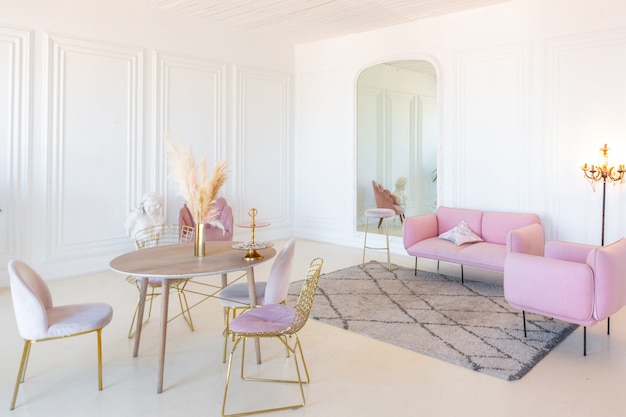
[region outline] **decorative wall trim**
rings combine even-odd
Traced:
[[[236,105],[234,117],[235,148],[231,150],[237,173],[236,193],[239,204],[235,209],[234,217],[243,221],[249,219],[248,210],[253,207],[257,208],[262,219],[271,222],[273,230],[289,228],[291,217],[291,200],[293,196],[292,151],[292,126],[291,76],[285,73],[244,66],[235,66],[234,71]],[[270,190],[274,193],[270,195],[256,194],[263,189]],[[267,187],[268,182],[274,186]],[[272,164],[266,163],[271,159]],[[255,134],[249,135],[252,130]]]
[[[46,156],[44,172],[47,177],[45,184],[45,219],[42,225],[46,232],[44,255],[46,261],[62,260],[69,257],[86,256],[101,256],[128,243],[128,238],[120,234],[113,237],[90,235],[86,230],[82,241],[68,241],[65,236],[64,212],[71,208],[64,205],[66,198],[64,191],[66,158],[64,154],[65,140],[65,128],[67,88],[65,75],[72,64],[68,62],[68,56],[102,60],[103,63],[121,63],[125,66],[126,76],[122,88],[126,88],[125,106],[126,138],[111,138],[125,143],[127,154],[119,156],[120,165],[115,168],[123,171],[128,182],[122,185],[125,190],[126,208],[135,199],[142,170],[141,146],[143,113],[144,50],[138,48],[95,40],[90,40],[57,34],[44,33],[43,40],[45,57],[44,61],[44,113],[47,117],[43,134],[45,141],[43,152]],[[100,150],[91,148],[92,153]],[[84,145],[89,150],[89,143]]]
[[[471,183],[472,174],[477,170],[472,164],[471,153],[480,142],[471,144],[467,134],[473,132],[468,122],[477,123],[468,118],[469,109],[479,106],[485,114],[498,115],[501,111],[500,104],[488,102],[493,97],[484,97],[484,102],[476,103],[476,92],[470,91],[482,82],[485,86],[491,86],[495,77],[507,77],[514,87],[513,96],[508,96],[506,106],[514,99],[514,114],[507,114],[515,120],[502,139],[509,146],[516,144],[513,153],[499,154],[497,144],[483,144],[482,152],[491,153],[494,164],[489,168],[504,172],[514,172],[506,177],[507,189],[516,191],[513,197],[517,200],[516,204],[522,212],[528,208],[532,186],[526,173],[534,169],[530,165],[533,159],[529,157],[531,140],[530,135],[529,108],[531,90],[530,63],[531,47],[530,42],[464,52],[456,57],[455,113],[455,131],[448,148],[457,150],[452,158],[449,154],[445,164],[452,163],[456,168],[454,176],[446,177],[445,186],[453,190],[454,201],[445,203],[463,206],[471,206],[469,192],[474,193],[481,185]],[[493,186],[502,187],[503,178],[484,176],[482,184],[483,188]],[[478,77],[470,80],[471,70],[477,66],[483,66],[486,70]],[[495,65],[509,68],[510,72],[497,71],[490,74],[489,70]],[[517,178],[517,184],[510,184],[510,178]],[[444,166],[446,173],[450,173],[449,167]],[[489,128],[491,123],[485,123],[484,128]],[[494,95],[501,92],[491,91]]]
[[[0,79],[0,84],[8,87],[8,94],[0,96],[0,108],[6,108],[7,112],[0,113],[5,130],[0,132],[0,166],[3,171],[0,175],[0,210],[0,287],[8,285],[8,280],[4,274],[8,261],[13,258],[29,259],[30,254],[26,251],[29,229],[27,219],[31,211],[28,202],[28,193],[30,181],[29,160],[32,145],[30,125],[32,65],[31,61],[33,30],[0,25],[0,51],[5,51],[6,55],[0,55],[0,64],[4,69],[3,73],[8,78]]]
[[[226,131],[226,117],[228,113],[227,94],[227,64],[207,60],[201,58],[154,52],[153,57],[153,103],[154,125],[151,142],[153,144],[150,160],[155,162],[148,176],[150,184],[146,184],[147,189],[156,190],[164,196],[178,194],[178,190],[170,190],[167,174],[167,165],[165,144],[164,139],[166,134],[175,135],[180,132],[174,132],[168,122],[173,117],[170,113],[171,108],[170,93],[178,87],[172,84],[170,75],[173,70],[181,69],[196,73],[200,77],[206,80],[216,94],[212,97],[205,97],[213,101],[214,114],[204,114],[207,119],[211,119],[212,131],[198,133],[209,142],[216,160],[228,159],[228,143]],[[173,216],[177,215],[179,207],[166,207],[166,212]],[[225,188],[229,187],[228,182]]]
[[[356,193],[354,188],[356,149],[356,134],[347,127],[345,122],[346,110],[345,99],[355,100],[353,89],[345,91],[342,87],[346,84],[341,73],[331,71],[300,75],[298,93],[300,101],[296,106],[300,114],[296,115],[298,122],[295,171],[296,183],[294,198],[298,205],[295,211],[295,220],[296,234],[301,237],[325,241],[342,242],[356,230],[355,217],[355,207]],[[331,176],[323,175],[311,175],[311,170],[318,170],[322,157],[325,166],[333,167],[335,174]],[[353,125],[357,122],[353,120],[349,123]]]
[[[584,129],[592,119],[587,122],[580,120],[578,131],[573,135],[566,136],[561,130],[563,119],[570,116],[563,114],[563,106],[570,100],[563,95],[572,91],[562,91],[563,72],[568,69],[565,59],[574,55],[578,57],[576,65],[597,65],[601,68],[611,64],[607,62],[597,63],[592,55],[602,48],[613,49],[612,53],[607,51],[603,56],[605,60],[613,57],[623,62],[626,55],[626,29],[621,28],[616,30],[599,31],[558,37],[546,40],[544,48],[546,67],[545,75],[546,93],[546,118],[544,132],[547,139],[544,151],[547,160],[556,161],[546,167],[546,175],[552,179],[546,186],[547,208],[552,222],[547,225],[549,235],[554,239],[582,241],[596,244],[600,244],[600,200],[601,191],[596,193],[598,198],[594,201],[592,191],[580,172],[580,184],[567,185],[572,181],[571,170],[576,170],[576,165],[587,161],[582,159],[595,155],[583,155],[579,161],[565,160],[563,155],[571,155],[566,150],[571,148],[592,149],[601,147],[606,139],[603,130],[606,126],[593,126],[593,132],[599,135],[595,138],[588,137]],[[589,213],[589,218],[576,219],[577,229],[579,236],[573,236],[569,226],[574,220],[569,217],[568,204],[561,205],[570,199],[583,186],[589,193],[588,199],[579,199],[578,202],[589,207],[584,213]],[[612,204],[617,204],[614,198],[611,202],[607,196],[607,219],[611,218],[612,226],[606,226],[607,242],[611,242],[621,236],[613,233],[624,229],[623,225],[617,227],[622,218],[623,208],[612,214]],[[620,74],[613,74],[621,80],[614,79],[613,88],[619,88],[626,73],[613,66],[604,74],[595,73],[593,77],[584,78],[584,84],[595,86],[604,79],[613,80],[607,72],[612,70]],[[587,96],[583,94],[576,97],[582,106],[598,108],[589,103]],[[618,135],[621,141],[623,130],[623,122]],[[624,94],[620,94],[622,98],[615,104],[619,106],[623,101]],[[600,107],[612,107],[604,101]],[[591,87],[581,88],[583,93]],[[589,141],[596,141],[589,146]],[[572,68],[577,72],[579,68]],[[571,196],[565,195],[569,192]]]

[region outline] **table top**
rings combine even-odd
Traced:
[[[249,261],[242,259],[246,253],[232,248],[233,242],[229,241],[206,241],[205,246],[205,257],[194,257],[194,243],[166,245],[134,251],[119,256],[112,260],[109,265],[112,270],[125,274],[139,276],[161,278],[182,278],[207,275],[228,273],[245,269],[266,261],[274,257],[276,253],[275,249],[271,247],[257,250],[264,259]]]

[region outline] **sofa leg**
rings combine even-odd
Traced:
[[[610,335],[610,317],[611,316],[607,317],[607,335]]]
[[[586,356],[586,338],[587,340],[586,333],[586,326],[584,326],[583,331],[583,355]]]
[[[418,275],[417,274],[417,263],[418,259],[419,258],[415,257],[415,263],[414,272],[414,276]]]
[[[527,335],[526,322],[525,311],[522,311],[523,323],[524,336],[526,339]]]
[[[463,285],[464,283],[464,269],[462,264],[461,266],[461,281]]]

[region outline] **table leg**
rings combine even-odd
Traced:
[[[164,278],[162,282],[162,294],[161,329],[161,342],[159,354],[159,364],[157,388],[157,393],[162,393],[163,389],[164,364],[166,347],[167,327],[168,317],[169,295],[170,280]]]
[[[250,302],[251,306],[256,306],[257,304],[256,289],[254,271],[254,267],[249,267],[247,270],[247,275],[249,295]],[[255,347],[257,362],[259,365],[261,362],[260,339],[255,337]]]
[[[139,348],[141,334],[143,321],[143,317],[144,313],[148,282],[148,277],[142,277],[141,280],[139,300],[136,321],[137,319],[135,335],[135,340],[133,353],[133,357],[137,357]]]

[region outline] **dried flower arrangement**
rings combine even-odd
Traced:
[[[197,167],[196,162],[191,148],[184,149],[180,143],[175,143],[170,138],[166,138],[169,173],[171,180],[178,184],[181,193],[189,209],[196,224],[204,223],[224,229],[223,225],[217,220],[217,213],[214,207],[218,192],[227,179],[227,161],[218,161],[215,166],[212,177],[208,179],[206,157],[201,160]]]

